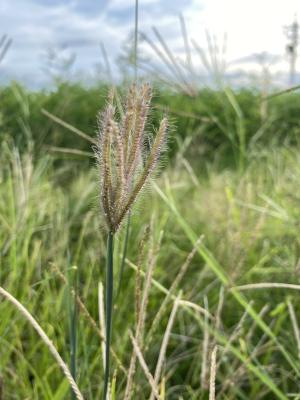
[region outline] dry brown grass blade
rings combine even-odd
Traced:
[[[141,366],[143,370],[151,388],[154,393],[155,397],[159,400],[160,398],[158,390],[158,388],[156,387],[154,379],[145,361],[141,351],[137,343],[137,342],[133,336],[131,331],[129,331],[129,335],[133,345],[134,350]]]
[[[216,396],[215,391],[215,385],[216,377],[217,365],[216,361],[217,351],[217,346],[215,346],[212,352],[211,357],[210,377],[209,396],[209,400],[215,400]]]
[[[222,285],[220,289],[219,295],[219,299],[217,308],[215,320],[216,320],[215,324],[217,330],[221,329],[222,323],[222,312],[224,304],[224,286]]]
[[[234,286],[236,287],[231,288],[231,290],[247,290],[258,289],[279,288],[296,290],[300,290],[300,285],[294,284],[282,283],[278,283],[269,282],[265,283],[249,284],[238,286]]]
[[[72,388],[77,400],[84,400],[83,396],[80,391],[75,381],[72,376],[70,371],[68,367],[63,360],[55,347],[52,342],[33,316],[29,312],[19,301],[8,292],[0,286],[0,294],[16,307],[16,308],[27,320],[36,331],[48,348],[50,352],[51,352],[57,363],[62,370],[69,383]]]
[[[207,315],[206,315],[204,320],[203,333],[202,354],[202,358],[201,373],[200,378],[201,388],[205,390],[206,389],[208,389],[207,379],[208,373],[208,362],[209,344],[210,338],[208,326],[209,322]],[[209,308],[207,296],[205,296],[204,299],[204,305],[206,310],[209,311]]]
[[[94,158],[94,154],[93,153],[80,150],[76,149],[59,147],[53,146],[45,146],[46,149],[50,151],[55,152],[73,155],[77,155],[82,156]]]
[[[179,304],[180,296],[180,294],[176,299],[173,306],[166,329],[164,335],[160,350],[156,367],[154,376],[154,380],[155,386],[158,386],[163,366],[164,362],[165,362],[166,352],[170,337],[171,332],[175,319]],[[154,394],[153,389],[150,396],[150,400],[154,400]]]

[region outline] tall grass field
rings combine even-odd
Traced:
[[[114,289],[112,303],[113,325],[110,350],[109,399],[265,399],[300,399],[300,332],[299,328],[300,218],[299,95],[293,92],[267,100],[267,113],[261,114],[261,95],[254,90],[203,90],[194,97],[154,86],[154,98],[147,128],[154,135],[163,116],[168,114],[169,124],[167,146],[155,178],[151,178],[131,211],[129,224],[126,217],[114,236]],[[32,400],[95,399],[103,398],[105,368],[106,306],[106,239],[105,218],[99,206],[99,179],[93,149],[96,138],[96,114],[104,109],[109,90],[106,84],[88,89],[78,84],[60,83],[54,92],[31,92],[16,83],[1,89],[0,126],[0,297],[0,399]],[[127,91],[122,86],[115,88],[120,99]]]

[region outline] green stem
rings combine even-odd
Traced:
[[[116,298],[117,299],[118,299],[121,288],[122,281],[123,277],[124,270],[126,257],[127,253],[129,237],[130,225],[131,217],[131,213],[129,210],[127,222],[125,235],[123,252],[122,257],[120,268],[119,276],[118,287]]]
[[[107,241],[107,260],[106,283],[106,334],[105,369],[105,378],[104,385],[103,400],[106,400],[107,396],[108,387],[110,371],[110,347],[111,339],[112,323],[113,301],[113,244],[114,234],[109,231]]]

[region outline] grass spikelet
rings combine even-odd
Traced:
[[[134,134],[129,156],[128,160],[127,175],[128,179],[130,179],[131,175],[134,174],[136,168],[139,162],[140,157],[143,151],[143,138],[144,134],[145,126],[149,112],[150,104],[152,96],[152,92],[151,88],[148,84],[144,84],[141,88],[139,93],[138,93],[134,115],[135,122],[134,125]]]
[[[151,88],[147,83],[138,88],[133,84],[127,93],[126,108],[120,122],[115,121],[115,108],[113,104],[113,96],[110,94],[105,111],[98,119],[99,131],[96,149],[96,157],[98,161],[100,173],[101,203],[108,231],[113,233],[117,232],[125,217],[132,207],[136,199],[156,167],[166,140],[168,122],[166,117],[162,118],[157,134],[154,139],[153,144],[148,154],[146,154],[144,146],[147,136],[145,129],[149,113],[152,94]],[[144,160],[144,166],[141,165],[141,160]]]

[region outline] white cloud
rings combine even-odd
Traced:
[[[0,80],[20,79],[31,85],[36,84],[47,83],[47,77],[41,68],[46,59],[42,56],[49,47],[58,48],[65,45],[69,47],[69,51],[77,54],[74,70],[84,70],[90,74],[100,57],[99,43],[104,42],[111,60],[115,59],[122,44],[128,36],[134,25],[134,1],[130,2],[123,0],[88,0],[84,2],[77,0],[56,1],[42,0],[2,0],[0,6],[1,33],[7,33],[13,40],[13,45],[3,64],[0,68]],[[284,57],[286,39],[283,33],[283,25],[291,22],[295,11],[300,16],[300,3],[295,0],[251,0],[140,0],[140,29],[153,36],[151,30],[152,24],[157,27],[171,48],[179,54],[183,53],[183,44],[178,17],[178,13],[183,13],[186,20],[189,36],[197,40],[202,47],[207,47],[205,29],[221,38],[224,32],[228,32],[228,59],[233,60],[264,51]],[[286,63],[281,63],[278,68],[286,68]]]

